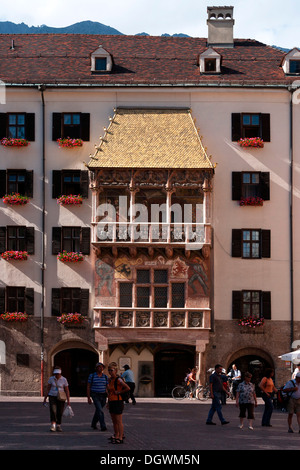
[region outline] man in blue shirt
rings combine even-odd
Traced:
[[[129,387],[130,388],[129,395],[125,401],[127,403],[129,403],[129,397],[130,397],[132,401],[132,404],[136,405],[136,401],[134,396],[135,384],[134,375],[132,371],[129,366],[130,365],[124,365],[125,372],[120,375]]]
[[[100,362],[96,364],[95,372],[89,375],[87,386],[87,393],[88,403],[91,404],[93,400],[95,408],[95,412],[93,417],[91,426],[93,429],[97,429],[97,423],[99,420],[101,431],[107,431],[103,409],[106,404],[108,378],[103,372],[105,367],[103,363]]]

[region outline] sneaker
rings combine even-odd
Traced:
[[[56,424],[54,423],[52,423],[50,429],[50,431],[55,432],[56,430]]]
[[[249,426],[250,431],[251,430],[253,430],[255,429],[251,426]]]
[[[288,431],[288,433],[293,433],[293,429],[291,428],[289,428]],[[299,432],[300,432],[300,431],[299,430]]]
[[[240,425],[239,428],[242,429],[243,429],[243,425]]]
[[[220,424],[224,425],[229,424],[229,421],[224,421]]]
[[[57,432],[62,432],[62,430],[61,425],[57,425],[57,429],[56,427]]]
[[[216,425],[216,423],[209,421],[207,421],[206,424],[209,425]]]

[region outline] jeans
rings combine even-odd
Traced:
[[[213,416],[216,411],[221,422],[225,422],[226,421],[222,413],[222,393],[216,392],[214,392],[214,398],[213,398],[211,407],[208,414],[207,421],[208,422],[212,422]]]
[[[106,394],[100,393],[91,392],[91,397],[93,401],[95,408],[95,412],[92,421],[92,428],[93,426],[94,428],[99,420],[100,424],[101,429],[105,429],[106,427],[104,414],[103,409],[106,404]]]
[[[272,396],[268,397],[263,391],[262,396],[263,400],[265,404],[265,407],[264,412],[262,418],[262,426],[269,426],[273,410],[274,409],[273,400]]]

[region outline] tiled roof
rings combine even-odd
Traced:
[[[284,52],[253,40],[236,39],[234,48],[215,48],[222,56],[222,73],[218,75],[199,75],[199,55],[207,49],[206,38],[182,38],[174,37],[82,35],[78,34],[22,34],[12,35],[0,34],[0,79],[7,83],[26,84],[80,84],[99,85],[174,84],[194,85],[211,83],[230,84],[286,84],[294,79],[285,76],[280,65]],[[113,68],[111,73],[92,73],[90,55],[100,45],[113,56]]]
[[[213,165],[207,156],[189,109],[152,109],[118,108],[95,154],[87,165],[91,168],[153,168],[212,169]]]

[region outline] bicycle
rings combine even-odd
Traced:
[[[209,399],[210,397],[210,389],[209,385],[204,386],[200,385],[196,388],[196,392],[195,394],[197,399],[201,401],[205,401]]]
[[[177,400],[181,400],[185,398],[190,398],[191,393],[189,389],[185,386],[183,385],[181,386],[175,386],[172,391],[171,393],[172,397],[173,398]]]

